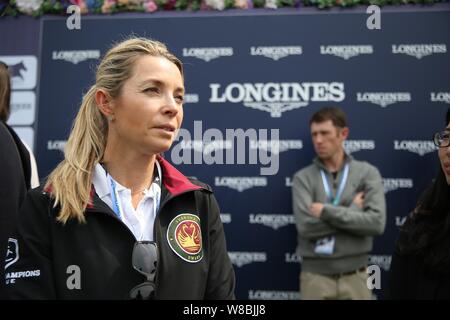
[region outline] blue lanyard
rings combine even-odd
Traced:
[[[118,217],[119,219],[123,219],[121,217],[121,207],[120,207],[118,194],[116,188],[116,184],[115,182],[109,174],[107,174],[107,178],[110,184],[111,188],[111,192],[112,208],[115,213]],[[160,203],[161,193],[161,181],[159,177],[158,176],[155,180],[159,186],[159,190],[156,191],[154,197],[154,204],[153,209],[155,216],[158,211]]]
[[[329,182],[323,169],[321,169],[321,173],[323,185],[329,202],[331,202],[336,207],[339,203],[346,183],[348,176],[349,168],[349,164],[347,163],[344,168],[344,171],[340,181],[338,189],[336,195],[337,196],[333,199],[332,193]]]
[[[159,209],[161,197],[161,180],[159,176],[159,172],[158,171],[158,175],[155,180],[155,181],[159,187],[159,188],[154,194],[154,207],[153,212],[154,210],[154,215],[156,218],[156,215]]]
[[[116,184],[109,174],[107,174],[107,178],[110,184],[111,188],[111,189],[112,209],[118,217],[120,220],[121,218],[121,213],[120,206],[118,200],[118,196],[116,188]]]

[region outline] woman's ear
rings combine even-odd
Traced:
[[[112,104],[112,100],[108,93],[104,90],[102,89],[98,89],[95,94],[95,101],[100,111],[109,121],[113,121],[114,119],[114,112]]]

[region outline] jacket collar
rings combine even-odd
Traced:
[[[162,177],[162,182],[164,186],[173,197],[177,195],[188,191],[204,189],[200,186],[196,185],[189,181],[190,180],[179,171],[175,168],[165,159],[158,155],[156,159],[159,163],[161,167],[162,171],[163,179]]]
[[[95,191],[101,200],[106,196],[110,195],[111,191],[110,185],[109,185],[107,177],[107,172],[103,166],[99,162],[94,166],[92,180],[92,184],[95,190]],[[157,172],[157,176],[162,177],[161,166],[157,160],[155,166]],[[117,182],[117,192],[126,188],[122,186]]]
[[[328,172],[327,168],[325,166],[322,161],[319,157],[315,157],[313,161],[313,163],[321,169],[326,170],[324,171]],[[354,159],[351,155],[344,151],[344,164],[349,163]],[[341,168],[339,171],[340,171],[343,169]]]
[[[192,191],[204,189],[203,187],[194,184],[185,176],[179,171],[175,168],[166,160],[162,156],[157,155],[156,160],[159,164],[161,168],[162,174],[162,182],[163,186],[168,192],[172,196],[176,196],[180,194],[188,191]],[[95,189],[92,184],[89,201],[87,205],[87,209],[92,209],[97,206],[97,201],[94,202],[98,197]],[[47,193],[52,193],[52,187],[50,186],[42,190]]]
[[[90,192],[90,197],[89,201],[87,205],[87,208],[90,209],[94,207],[94,201],[93,201],[95,194],[96,196],[95,190],[92,185]],[[52,198],[52,193],[53,189],[52,185],[45,187],[41,190],[45,193],[51,196]]]

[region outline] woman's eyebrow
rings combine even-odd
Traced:
[[[183,87],[177,87],[175,90],[175,92],[180,92],[184,94],[185,90],[185,88]]]
[[[153,84],[159,86],[164,85],[165,84],[161,81],[156,79],[153,79],[149,78],[151,79],[146,79],[140,82],[139,85],[141,86],[145,86],[147,84]]]
[[[152,84],[158,86],[164,86],[166,85],[165,82],[157,79],[153,79],[149,78],[151,79],[146,79],[140,82],[139,87],[144,87],[145,85]],[[181,91],[183,94],[185,90],[185,88],[183,87],[178,87],[174,90],[177,91]]]

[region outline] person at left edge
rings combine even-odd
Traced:
[[[20,213],[16,238],[17,246],[10,251],[10,263],[6,265],[6,279],[10,299],[133,299],[132,291],[146,280],[144,275],[138,272],[134,263],[134,245],[143,241],[155,241],[157,248],[156,276],[153,280],[156,288],[154,299],[234,299],[235,276],[226,248],[226,243],[217,203],[210,187],[198,181],[188,179],[158,154],[170,148],[183,117],[184,84],[182,64],[162,43],[144,38],[131,38],[118,44],[107,52],[97,69],[96,82],[85,95],[65,149],[65,158],[51,174],[43,188],[29,192]],[[155,261],[147,257],[143,257],[143,261]]]
[[[8,239],[15,226],[15,222],[19,211],[20,206],[23,201],[30,186],[31,169],[29,152],[13,128],[9,126],[6,122],[9,112],[11,86],[10,75],[7,65],[0,60],[0,253],[1,257],[5,257],[7,250]],[[4,281],[4,268],[0,267],[0,300],[6,299],[6,289]]]

